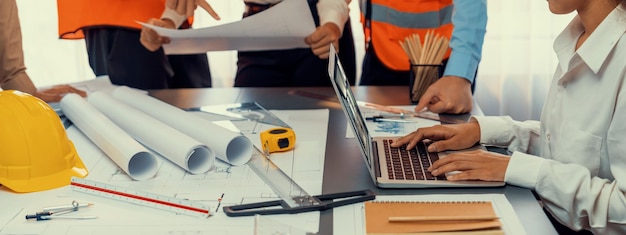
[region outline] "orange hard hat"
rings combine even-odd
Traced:
[[[31,95],[13,90],[0,91],[0,184],[16,192],[30,192],[46,190],[69,185],[72,176],[85,177],[88,171],[79,157],[74,146],[68,137],[58,115],[47,103]]]

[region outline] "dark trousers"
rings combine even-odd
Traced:
[[[392,70],[386,67],[379,59],[376,55],[374,50],[373,45],[370,44],[365,54],[362,65],[362,72],[360,81],[360,85],[392,86],[409,86],[409,71],[399,71]]]
[[[301,49],[279,50],[246,52],[238,52],[237,73],[234,84],[235,87],[288,87],[299,86],[303,87],[320,86],[331,86],[330,79],[328,75],[328,59],[321,59],[312,53],[311,48],[305,48]],[[351,84],[355,85],[356,77],[356,64],[354,44],[350,21],[345,24],[343,35],[339,41],[339,56]],[[316,1],[310,1],[311,10],[317,24],[319,22],[315,5]],[[270,7],[259,7],[255,4],[254,7],[249,7],[249,10],[258,9],[263,10]],[[253,12],[246,12],[245,17],[259,12],[255,11]]]
[[[370,44],[365,54],[362,65],[362,73],[359,85],[393,86],[409,86],[409,71],[398,71],[387,68],[380,60],[376,55],[372,44]],[[445,67],[447,66],[447,59],[443,61],[443,66],[442,71],[445,71]],[[476,78],[471,86],[472,93],[474,90]]]
[[[162,48],[154,52],[147,51],[139,41],[140,35],[140,30],[115,27],[94,27],[83,29],[89,58],[89,63],[96,76],[108,75],[113,84],[127,86],[140,89],[159,89],[192,88],[211,87],[211,76],[208,63],[207,54],[175,55],[165,55]]]

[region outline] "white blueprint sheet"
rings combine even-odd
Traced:
[[[69,186],[41,192],[18,194],[0,188],[0,234],[253,234],[254,217],[229,217],[224,214],[221,207],[214,215],[208,218],[199,218],[141,206],[116,200],[73,191]],[[81,158],[90,171],[87,179],[142,191],[198,201],[211,206],[215,210],[218,198],[224,193],[221,206],[275,200],[279,199],[270,188],[245,165],[234,167],[217,160],[215,168],[204,174],[192,175],[167,160],[162,160],[157,174],[154,178],[144,181],[134,181],[122,171],[75,127],[71,127],[66,131],[74,143]],[[318,110],[288,110],[272,111],[295,130],[297,137],[296,148],[292,151],[271,154],[273,161],[311,195],[321,194],[325,151],[329,113],[327,109]],[[40,211],[44,207],[70,204],[72,200],[95,203],[92,207],[79,210],[73,215],[95,215],[99,218],[87,220],[61,219],[45,221],[26,221],[23,216]],[[319,223],[319,211],[293,215],[274,215],[266,217],[306,231],[317,232]]]
[[[427,127],[440,124],[440,122],[422,118],[410,118],[405,122],[401,120],[393,121],[383,121],[375,122],[370,120],[366,120],[366,124],[369,132],[372,137],[402,137],[422,127]],[[382,115],[397,115],[391,113],[380,111],[374,109],[363,107],[359,107],[359,108],[364,118]],[[354,133],[348,122],[346,130],[346,138],[354,138]],[[391,107],[409,110],[413,110],[414,106],[391,106]]]
[[[375,201],[491,201],[497,216],[501,219],[502,229],[506,235],[522,235],[527,234],[516,215],[512,206],[503,194],[461,194],[457,195],[449,194],[433,194],[431,195],[408,195],[386,196],[377,196]],[[357,204],[344,206],[333,209],[333,228],[334,234],[351,235],[359,235],[366,234],[365,229],[364,204],[360,203]]]
[[[275,6],[236,22],[206,28],[194,29],[176,30],[143,24],[154,29],[159,35],[169,37],[172,42],[162,45],[166,54],[183,54],[202,53],[210,51],[236,50],[243,51],[250,51],[304,48],[310,47],[304,41],[305,37],[314,32],[316,26],[306,0],[284,0]]]

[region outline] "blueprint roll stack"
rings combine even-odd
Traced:
[[[207,172],[214,166],[215,154],[210,148],[189,136],[162,122],[148,114],[141,111],[113,97],[104,91],[99,91],[88,95],[87,100],[110,119],[128,133],[135,139],[141,143],[192,174],[201,174]]]
[[[158,167],[158,162],[156,157],[127,133],[89,103],[83,98],[76,94],[69,93],[61,100],[60,105],[66,117],[70,119],[78,129],[103,151],[109,158],[129,176],[135,180],[146,180],[152,178],[156,175]]]
[[[139,91],[124,86],[113,89],[112,96],[122,101],[137,109],[138,109],[167,124],[199,141],[214,150],[217,158],[232,165],[242,165],[246,163],[251,159],[253,151],[253,144],[248,138],[236,132],[231,131],[203,118],[166,103]]]

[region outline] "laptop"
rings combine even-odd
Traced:
[[[388,145],[398,137],[372,137],[368,131],[366,122],[360,111],[335,49],[331,43],[328,72],[335,91],[357,140],[366,165],[373,181],[379,188],[425,188],[448,187],[491,187],[504,186],[505,182],[465,181],[447,181],[445,176],[433,177],[426,169],[436,160],[444,157],[451,152],[429,153],[426,149],[429,143],[425,141],[420,143],[415,149],[395,148]],[[478,145],[470,149],[485,148]]]

